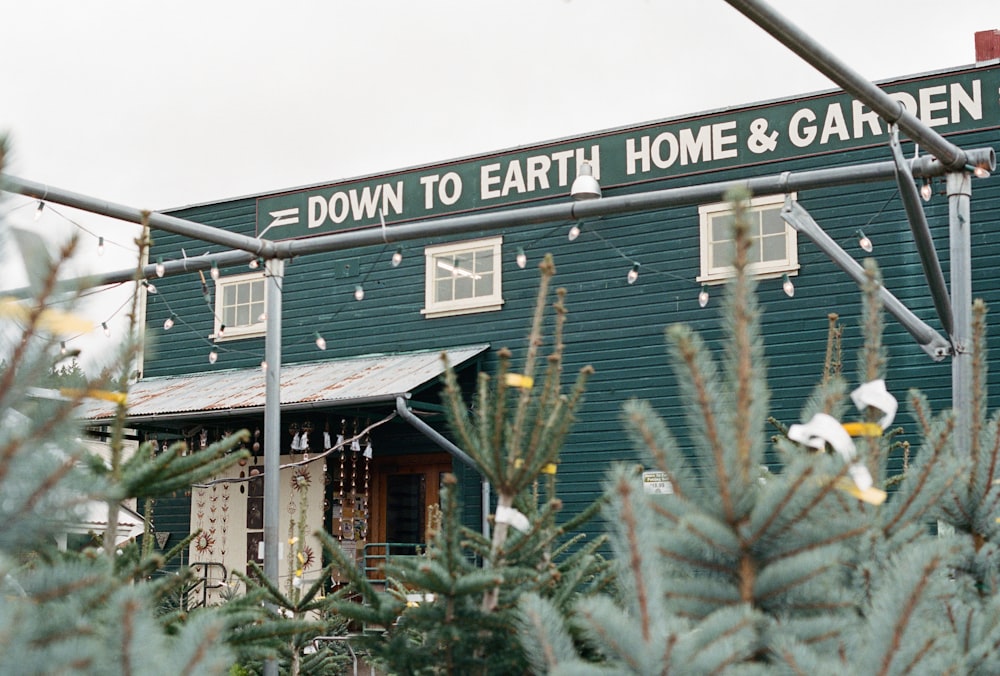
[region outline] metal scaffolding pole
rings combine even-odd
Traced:
[[[905,109],[903,105],[874,84],[853,70],[844,62],[793,24],[762,0],[725,0],[731,5],[848,93],[867,105],[883,119],[898,126],[912,139],[928,150],[950,170],[964,170],[971,162],[965,151],[953,144]]]
[[[280,456],[280,392],[282,293],[285,261],[281,259],[269,259],[265,265],[267,274],[265,356],[266,363],[265,380],[264,463],[264,496],[263,519],[264,571],[265,577],[277,586],[279,582]],[[278,670],[276,660],[266,661],[264,671],[265,676],[277,676]]]
[[[893,160],[858,165],[794,172],[693,186],[656,190],[638,194],[604,197],[597,200],[527,207],[496,212],[443,217],[393,225],[383,229],[376,227],[344,231],[297,240],[274,242],[264,241],[264,249],[272,252],[273,257],[284,258],[346,250],[389,242],[395,243],[428,237],[457,235],[473,232],[506,229],[522,225],[574,221],[681,206],[720,202],[731,188],[746,188],[754,196],[779,195],[806,190],[893,180],[899,168]],[[164,262],[164,276],[211,269],[213,262],[220,268],[245,264],[258,257],[245,249]],[[135,278],[135,269],[130,269],[62,282],[66,286],[95,286],[130,281]],[[78,208],[102,215],[117,217],[103,208],[107,202],[92,197],[80,202],[82,196],[46,186],[47,200],[62,204],[66,193],[77,198]],[[924,156],[908,162],[908,171],[916,178],[942,176],[948,172],[935,158]],[[219,229],[171,217],[172,220],[155,219],[153,227],[177,234],[186,234],[175,227],[179,220],[188,230],[192,225],[211,232]],[[991,147],[965,151],[968,156],[989,170],[995,167],[995,152]],[[28,182],[8,176],[0,176],[0,188],[36,197],[35,192],[24,192],[18,188]],[[156,265],[149,264],[141,270],[142,278],[153,279],[156,275]],[[20,289],[8,292],[15,295],[26,290]],[[205,237],[191,236],[205,241]]]
[[[971,348],[971,309],[972,299],[971,276],[971,245],[970,228],[971,176],[967,171],[948,173],[946,182],[949,205],[950,274],[953,315],[954,319],[952,337],[953,350],[952,361],[952,406],[955,419],[954,437],[956,448],[967,453],[971,450],[972,361]]]

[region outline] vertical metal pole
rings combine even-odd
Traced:
[[[972,365],[971,346],[971,306],[972,302],[971,271],[970,203],[971,195],[971,176],[967,171],[947,173],[946,184],[949,203],[950,268],[952,305],[954,320],[952,340],[954,351],[952,366],[952,403],[955,420],[954,439],[958,453],[969,454],[971,446]]]
[[[280,389],[282,294],[284,267],[284,259],[271,259],[266,262],[267,275],[265,356],[266,364],[264,439],[264,508],[263,512],[264,574],[276,586],[279,578],[279,524],[280,514],[279,503],[280,481]],[[265,662],[264,676],[278,676],[278,663],[273,659]]]

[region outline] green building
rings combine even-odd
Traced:
[[[890,129],[874,112],[842,92],[830,91],[652,122],[370,176],[185,207],[169,214],[233,232],[299,244],[335,233],[357,233],[360,245],[294,257],[284,269],[281,322],[282,388],[282,519],[294,519],[295,485],[308,482],[310,525],[322,523],[372,565],[388,551],[422,541],[428,505],[436,502],[441,473],[453,470],[462,482],[465,521],[482,528],[489,489],[456,450],[440,414],[439,381],[442,351],[471,386],[477,371],[494,369],[497,349],[507,346],[522,357],[538,280],[536,264],[550,252],[557,266],[556,285],[567,288],[566,374],[590,363],[596,371],[557,470],[561,496],[571,514],[597,498],[608,463],[637,460],[619,421],[622,402],[633,397],[650,400],[681,438],[687,433],[663,339],[666,325],[689,323],[711,342],[721,334],[715,306],[729,272],[728,207],[717,194],[720,183],[770,177],[779,186],[823,170],[857,168],[834,184],[754,195],[752,207],[774,416],[791,423],[822,372],[830,313],[841,317],[843,370],[851,374],[860,342],[860,295],[856,283],[811,240],[780,218],[789,199],[804,207],[832,241],[858,261],[869,255],[879,262],[887,289],[934,331],[948,337],[938,318],[895,179],[867,171],[893,160]],[[261,444],[264,417],[265,297],[271,279],[255,262],[153,280],[158,293],[146,295],[146,349],[142,376],[130,396],[130,424],[163,443],[184,437],[194,448],[246,427]],[[254,459],[232,471],[236,482],[207,485],[159,502],[156,529],[180,537],[197,526],[206,533],[192,545],[189,561],[221,562],[231,569],[260,558],[262,496],[257,445]],[[1000,139],[1000,62],[971,66],[880,83],[907,110],[965,150],[996,148]],[[891,352],[888,388],[902,402],[909,388],[920,387],[939,409],[951,406],[951,359],[934,360],[903,325],[890,319],[885,338]],[[974,295],[996,305],[1000,299],[1000,279],[991,263],[1000,250],[1000,189],[992,179],[972,179],[971,244]],[[523,222],[515,215],[526,208],[570,204],[572,184],[586,164],[599,183],[603,199],[631,197],[637,205],[655,191],[676,190],[674,204],[588,218],[583,206],[568,219]],[[949,271],[949,204],[942,178],[917,179],[926,217],[945,277]],[[176,260],[223,252],[217,245],[157,232],[149,260]],[[462,233],[395,240],[396,227],[464,216]],[[911,140],[898,139],[907,162],[924,156]],[[896,423],[911,432],[914,426],[904,409]],[[874,246],[869,254],[858,244],[862,232]]]

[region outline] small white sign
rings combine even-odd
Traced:
[[[645,492],[649,494],[673,494],[673,487],[666,472],[658,471],[644,471],[642,475],[644,488]]]

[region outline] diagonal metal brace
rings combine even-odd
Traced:
[[[954,333],[953,310],[945,280],[916,186],[913,180],[910,166],[904,158],[898,139],[897,131],[894,127],[889,142],[896,168],[896,179],[900,194],[907,216],[908,223],[915,242],[935,308],[943,328],[950,338]]]
[[[820,227],[809,213],[797,202],[787,198],[781,213],[782,218],[798,232],[807,236],[839,267],[845,272],[861,287],[865,282],[866,276],[863,267],[846,252]],[[951,345],[947,340],[931,327],[920,319],[896,297],[883,286],[879,286],[879,296],[885,308],[910,334],[924,351],[936,361],[941,361],[951,354]]]

